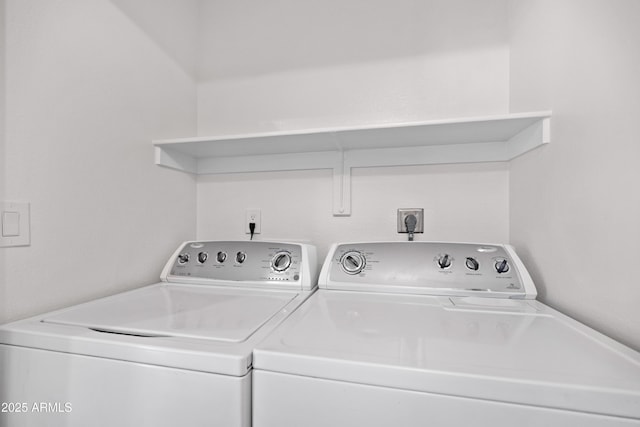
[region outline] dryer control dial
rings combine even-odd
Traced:
[[[473,257],[467,257],[465,263],[466,266],[469,270],[476,271],[479,269],[479,262]]]
[[[442,269],[446,269],[452,266],[452,258],[449,254],[445,253],[446,254],[439,255],[436,261],[441,270]]]
[[[348,274],[354,275],[362,272],[366,265],[366,259],[364,255],[360,252],[356,251],[347,251],[340,259],[340,263],[344,271]]]
[[[274,271],[279,272],[283,272],[290,268],[292,261],[290,252],[279,252],[274,255],[271,261],[271,266]]]
[[[496,272],[500,274],[508,272],[510,268],[508,263],[506,259],[497,259],[494,265]]]

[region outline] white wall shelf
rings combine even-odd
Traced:
[[[333,169],[333,192],[334,215],[341,216],[351,215],[351,169],[358,167],[396,166],[507,161],[550,141],[550,111],[541,112],[512,114],[508,115],[356,127],[333,128],[283,132],[186,138],[154,141],[156,164],[195,174],[207,174],[322,169]]]

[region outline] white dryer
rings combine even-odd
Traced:
[[[294,243],[244,241],[186,242],[175,253],[166,265],[160,283],[5,325],[0,328],[0,427],[32,426],[190,426],[249,426],[251,422],[252,351],[256,343],[261,340],[312,294],[316,286],[316,252],[313,246]]]
[[[254,351],[253,419],[255,427],[318,426],[545,426],[609,427],[640,425],[640,354],[536,301],[536,291],[531,278],[511,247],[499,245],[418,242],[336,244],[331,248],[319,277],[319,290]]]

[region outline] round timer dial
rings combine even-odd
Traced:
[[[287,270],[291,265],[292,261],[291,256],[289,252],[279,252],[273,256],[271,262],[271,266],[274,271],[279,272],[283,272]]]
[[[348,274],[354,275],[362,272],[366,265],[366,259],[363,254],[357,251],[349,251],[342,256],[340,260],[340,264],[343,270]]]

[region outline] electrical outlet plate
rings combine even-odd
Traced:
[[[420,208],[402,208],[397,210],[397,233],[408,233],[407,228],[405,222],[405,218],[410,215],[414,215],[417,221],[414,233],[424,233],[424,209]]]
[[[261,234],[261,209],[247,209],[246,211],[245,230],[245,234],[250,234],[249,224],[253,222],[255,226],[254,234]]]

